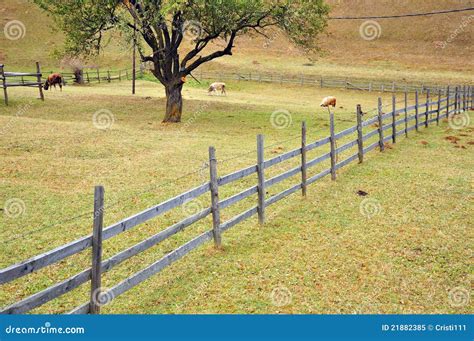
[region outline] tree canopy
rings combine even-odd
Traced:
[[[153,74],[165,86],[168,102],[165,121],[176,122],[180,120],[182,107],[181,90],[184,78],[204,63],[226,55],[231,55],[237,37],[251,32],[265,34],[265,28],[273,26],[285,31],[292,42],[307,49],[314,49],[317,35],[325,29],[329,9],[323,0],[61,0],[33,0],[42,8],[52,15],[66,35],[66,52],[72,54],[90,55],[98,52],[103,45],[105,32],[113,30],[121,30],[129,39],[135,32],[139,37],[139,53],[143,62],[150,62],[154,65]],[[184,39],[190,40],[191,47],[183,51],[182,45]],[[221,48],[214,48],[210,46],[213,41],[225,42]]]

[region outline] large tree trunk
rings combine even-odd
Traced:
[[[183,84],[177,85],[165,86],[167,100],[166,109],[166,115],[162,122],[171,122],[175,123],[181,121],[182,110],[183,104],[182,93]]]

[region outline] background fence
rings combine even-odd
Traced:
[[[132,78],[133,69],[112,70],[108,69],[92,68],[85,68],[75,73],[73,72],[61,72],[65,83],[77,83],[81,84],[86,83],[86,84],[97,83],[109,83],[113,81],[131,80]],[[138,68],[137,73],[139,77],[143,76],[143,70]]]
[[[306,141],[306,123],[302,123],[300,147],[270,159],[264,159],[264,135],[257,136],[257,163],[224,176],[218,176],[215,147],[209,147],[209,181],[103,229],[104,203],[104,189],[101,185],[95,188],[94,200],[93,233],[19,263],[0,270],[0,284],[8,283],[90,248],[92,256],[91,267],[73,276],[2,309],[3,314],[25,313],[67,293],[87,282],[91,283],[89,301],[74,309],[69,313],[100,313],[101,302],[115,298],[154,275],[206,242],[213,239],[216,247],[221,247],[223,233],[256,214],[261,225],[265,223],[265,209],[293,193],[301,190],[303,195],[307,194],[308,186],[329,175],[336,181],[338,171],[354,161],[363,162],[366,154],[377,148],[383,152],[387,142],[396,143],[401,136],[408,137],[408,133],[430,125],[473,108],[473,88],[464,86],[446,90],[447,95],[443,98],[441,90],[433,97],[428,90],[426,101],[421,101],[417,91],[414,104],[409,107],[406,92],[401,102],[393,95],[392,102],[384,106],[380,97],[377,108],[364,113],[376,112],[375,116],[364,119],[361,106],[356,107],[357,124],[336,133],[333,113],[329,113],[329,136],[312,142]],[[210,194],[209,206],[129,248],[122,251],[107,259],[102,261],[102,242],[206,194]],[[198,235],[143,269],[104,292],[101,291],[101,276],[126,260],[145,251],[203,219],[212,214],[212,228]],[[219,212],[253,195],[257,196],[256,204],[223,223]],[[219,191],[224,186],[235,183],[252,175],[257,175],[255,185],[227,198],[220,198]],[[291,159],[298,161],[298,166],[270,178],[265,177],[271,167]],[[300,179],[292,186],[268,198],[266,194],[268,188],[296,176]],[[329,167],[312,174],[308,174],[328,159]],[[308,153],[316,150],[321,153],[315,158],[308,158]],[[356,150],[339,161],[351,148]],[[337,140],[344,140],[344,144],[337,146]]]
[[[59,73],[63,76],[63,84],[74,83],[80,84],[105,83],[110,83],[114,81],[131,80],[133,73],[133,69],[113,70],[107,69],[102,71],[98,68],[85,68],[75,73],[73,72],[63,72]],[[10,87],[26,86],[27,87],[38,87],[40,97],[44,102],[43,85],[46,80],[48,75],[53,73],[55,71],[51,71],[46,75],[42,75],[39,62],[36,62],[36,72],[29,73],[17,72],[9,72],[5,71],[5,65],[0,64],[0,80],[2,81],[2,85],[4,96],[4,101],[5,105],[8,105],[8,93],[7,89]],[[140,68],[137,72],[138,77],[143,77],[143,68]]]
[[[314,75],[286,75],[282,74],[253,72],[244,73],[207,71],[200,71],[193,75],[200,80],[224,81],[222,80],[249,81],[286,84],[314,85],[322,88],[326,87],[331,88],[342,88],[354,90],[392,92],[413,92],[417,91],[422,95],[429,90],[433,93],[437,93],[438,91],[442,91],[442,95],[446,95],[447,85],[400,82],[390,81],[373,81],[360,78],[334,77]]]
[[[2,64],[0,64],[0,78],[2,82],[2,86],[4,94],[4,99],[5,105],[8,105],[8,93],[7,88],[10,87],[24,86],[31,87],[37,87],[39,90],[40,99],[44,101],[43,87],[42,82],[42,76],[39,62],[36,62],[36,72],[30,73],[11,72],[7,72],[3,69],[6,67]],[[7,79],[11,79],[11,81],[7,81]]]

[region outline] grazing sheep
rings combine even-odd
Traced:
[[[324,97],[320,105],[322,107],[328,107],[330,106],[335,107],[336,105],[336,101],[337,101],[335,97],[331,96]]]
[[[221,95],[226,95],[226,89],[225,91],[226,84],[221,82],[216,82],[211,84],[208,90],[208,95],[210,95],[212,93],[217,93],[217,91],[221,91]]]
[[[59,84],[60,89],[62,92],[63,79],[61,74],[57,73],[52,73],[54,74],[49,75],[44,85],[44,89],[47,90],[48,90],[50,86],[54,86],[56,90],[56,84]]]

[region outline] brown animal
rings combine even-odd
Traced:
[[[322,107],[328,107],[330,106],[335,107],[337,102],[336,98],[332,96],[324,97],[320,105]]]
[[[50,75],[49,75],[44,85],[44,89],[47,90],[52,86],[54,86],[56,90],[56,83],[57,84],[59,84],[60,90],[61,91],[62,91],[63,79],[62,75],[58,73],[54,73]]]

